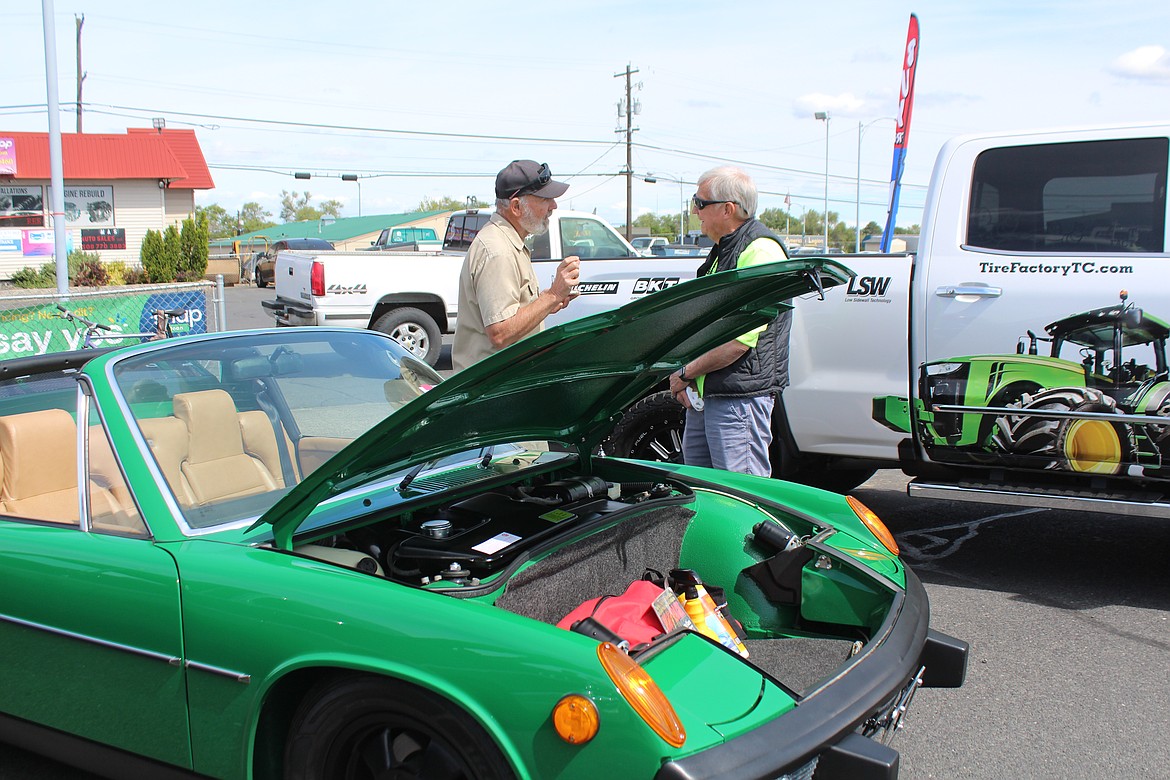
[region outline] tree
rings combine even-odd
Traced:
[[[633,220],[632,225],[636,227],[648,228],[651,235],[675,237],[679,229],[679,218],[677,214],[673,215],[668,214],[662,215],[649,212],[642,214]]]
[[[493,205],[476,197],[461,200],[448,196],[437,199],[425,196],[419,203],[415,211],[423,212],[430,211],[455,211],[467,208],[488,208]]]
[[[195,213],[197,218],[201,216],[205,218],[208,226],[208,233],[210,238],[224,238],[236,235],[237,220],[235,215],[231,214],[221,206],[213,203],[205,207],[196,205]]]
[[[258,202],[245,202],[239,211],[239,222],[242,233],[249,233],[259,231],[277,225],[272,220],[272,213],[262,208]]]
[[[257,202],[247,202],[235,214],[216,203],[196,207],[196,216],[206,215],[208,234],[210,239],[231,237],[243,233],[256,232],[276,225],[272,220],[272,213],[263,209]]]
[[[341,214],[342,204],[339,200],[332,199],[323,202],[318,209],[322,215],[327,215],[332,216],[335,218],[340,218]]]
[[[322,217],[322,211],[310,205],[311,193],[307,190],[302,193],[281,190],[281,204],[280,219],[284,222],[316,221]]]

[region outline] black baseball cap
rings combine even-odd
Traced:
[[[550,198],[561,197],[567,190],[569,185],[553,180],[547,163],[537,163],[531,160],[515,160],[498,173],[495,184],[495,196],[500,199],[508,199],[522,195],[535,195],[539,197]]]

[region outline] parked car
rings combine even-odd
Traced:
[[[636,250],[643,256],[650,256],[654,247],[664,247],[671,242],[666,238],[659,236],[646,236],[633,238],[629,241]]]
[[[257,255],[254,264],[254,280],[257,287],[266,288],[275,281],[274,275],[277,254],[283,250],[314,251],[330,251],[335,250],[333,244],[327,240],[316,238],[288,238],[274,241],[268,246],[267,250]]]
[[[780,300],[848,280],[837,266],[809,260],[720,273],[525,339],[445,381],[386,334],[351,328],[277,329],[191,336],[113,350],[93,350],[6,361],[0,380],[0,733],[64,760],[147,778],[183,770],[210,777],[594,778],[620,770],[621,777],[817,777],[896,776],[899,756],[886,745],[918,687],[962,684],[967,646],[929,629],[927,595],[878,517],[854,500],[779,481],[698,468],[614,459],[594,454],[614,415],[693,354],[768,321]],[[630,627],[597,600],[629,605],[650,595]],[[583,608],[598,617],[564,623]]]

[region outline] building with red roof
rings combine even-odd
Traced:
[[[213,189],[214,183],[193,129],[129,128],[126,134],[62,134],[62,158],[65,198],[64,218],[70,247],[99,253],[103,261],[122,260],[133,265],[139,262],[141,242],[148,229],[161,231],[194,215],[194,191]],[[9,278],[16,269],[51,262],[54,249],[49,143],[48,133],[11,132],[0,130],[0,278]]]

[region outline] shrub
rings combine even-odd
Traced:
[[[174,275],[174,266],[168,267],[163,236],[159,231],[147,230],[143,239],[140,256],[142,265],[144,278],[150,282],[166,282],[173,281]]]
[[[42,273],[42,269],[37,269],[30,267],[24,267],[14,272],[11,281],[15,287],[28,289],[31,288],[38,288],[55,287],[56,279],[55,270],[49,278]]]
[[[72,274],[72,281],[75,286],[98,287],[109,285],[110,281],[110,276],[106,267],[99,259],[87,258],[81,262],[77,271]]]
[[[194,219],[188,218],[183,221],[179,233],[180,255],[177,268],[177,280],[182,281],[198,281],[205,275],[208,262],[208,243],[209,229],[206,215],[201,213]]]

